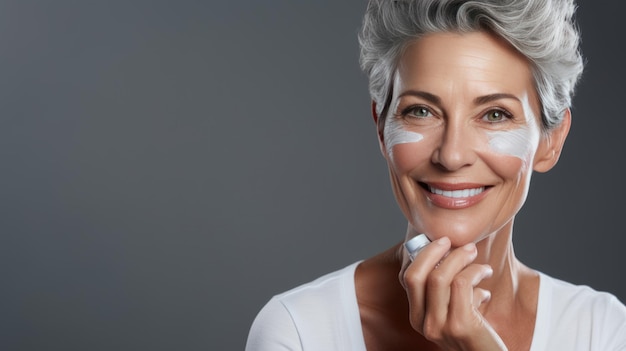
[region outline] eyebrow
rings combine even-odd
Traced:
[[[479,105],[502,99],[512,99],[517,101],[521,103],[521,100],[513,94],[503,93],[496,93],[478,97],[474,99],[474,104]],[[413,96],[420,97],[434,104],[439,105],[441,104],[441,98],[436,95],[427,92],[414,90],[408,90],[399,95],[399,97],[409,96],[407,95]]]
[[[421,91],[412,90],[408,90],[399,95],[399,98],[402,97],[409,95],[413,96],[420,97],[434,104],[440,105],[439,104],[441,103],[441,99],[437,96],[433,94],[427,92]]]
[[[513,94],[503,93],[494,93],[496,94],[491,94],[483,96],[478,97],[474,99],[474,104],[479,105],[502,99],[512,99],[517,101],[521,103],[520,99],[514,95]]]

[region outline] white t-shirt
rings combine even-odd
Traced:
[[[271,351],[290,350],[327,351],[366,350],[355,291],[354,274],[359,261],[347,267],[272,298],[258,314],[252,325],[247,342],[246,351]],[[614,296],[608,293],[596,291],[586,286],[577,286],[540,273],[540,283],[536,322],[530,351],[550,350],[585,351],[591,350],[604,351],[626,351],[626,307]]]

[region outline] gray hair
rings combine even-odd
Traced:
[[[390,103],[393,78],[399,59],[408,43],[430,33],[445,32],[458,32],[463,33],[481,31],[492,33],[504,39],[529,60],[541,106],[543,130],[548,130],[561,123],[565,110],[570,106],[575,87],[583,69],[583,61],[579,46],[579,32],[573,18],[576,6],[572,0],[369,0],[359,38],[361,50],[360,57],[361,68],[369,76],[369,89],[371,97],[376,104],[379,117],[383,120]]]

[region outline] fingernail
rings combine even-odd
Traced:
[[[447,237],[443,237],[437,240],[437,244],[443,246],[448,245],[450,243],[450,239]]]
[[[475,247],[474,243],[469,243],[465,245],[464,244],[463,249],[466,251],[470,252],[474,251]]]
[[[486,268],[485,277],[491,277],[493,274],[493,270],[491,266],[490,265],[486,265]]]

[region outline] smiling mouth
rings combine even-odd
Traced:
[[[485,186],[470,188],[450,190],[446,190],[438,188],[428,184],[419,182],[420,186],[428,191],[433,194],[439,195],[450,198],[465,198],[472,197],[478,195],[482,193],[486,190],[487,186]]]

